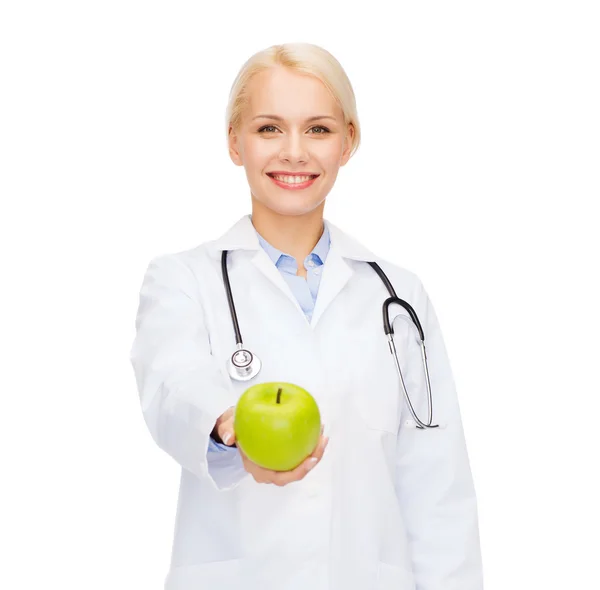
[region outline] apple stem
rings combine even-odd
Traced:
[[[282,388],[279,388],[277,393],[277,397],[276,402],[278,405],[280,402],[282,390]]]

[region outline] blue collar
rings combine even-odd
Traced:
[[[330,238],[329,231],[326,224],[324,222],[324,230],[319,240],[312,251],[310,255],[317,265],[324,264],[330,247]],[[278,266],[282,256],[286,256],[292,259],[294,257],[279,250],[270,244],[256,231],[260,244],[267,253],[276,266]],[[298,261],[303,265],[304,261]]]

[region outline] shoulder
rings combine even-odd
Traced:
[[[397,291],[406,294],[412,294],[422,287],[420,279],[416,272],[399,261],[397,257],[388,255],[384,256],[365,246],[362,240],[342,230],[328,221],[332,237],[332,246],[334,241],[340,253],[353,268],[354,272],[366,276],[376,272],[370,263],[375,263],[383,271]]]
[[[417,272],[399,263],[390,257],[385,257],[377,256],[375,261],[391,278],[394,277],[398,283],[399,282],[411,288],[411,290],[417,287],[421,282]]]
[[[183,289],[191,296],[197,296],[198,287],[211,272],[217,273],[216,265],[211,260],[210,245],[213,241],[207,241],[190,248],[163,252],[153,255],[147,264],[145,275],[145,281],[155,281],[162,284],[176,285]],[[204,278],[200,281],[200,277]]]

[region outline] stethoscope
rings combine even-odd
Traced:
[[[375,261],[367,263],[377,272],[391,296],[383,302],[383,321],[384,331],[387,336],[390,350],[394,358],[397,371],[406,401],[418,428],[436,428],[440,424],[432,425],[432,398],[426,352],[424,341],[425,336],[422,327],[415,311],[407,302],[397,297],[394,289],[385,273]],[[398,303],[405,309],[419,332],[422,362],[426,379],[426,384],[428,396],[428,422],[424,423],[417,417],[409,397],[402,374],[393,337],[393,329],[389,321],[389,306],[393,303]],[[228,250],[223,250],[221,262],[224,283],[237,344],[237,348],[228,361],[228,372],[231,378],[238,381],[248,381],[257,375],[261,368],[262,364],[258,356],[244,348],[230,285],[227,267],[227,258]]]

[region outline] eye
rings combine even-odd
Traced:
[[[266,125],[258,129],[258,133],[266,132],[270,133],[273,132],[268,130],[274,130],[278,129],[275,126],[271,125]],[[327,127],[321,126],[315,126],[311,128],[311,131],[315,129],[321,129],[322,131],[318,133],[314,133],[312,134],[323,135],[329,133],[330,133],[330,131]]]
[[[271,125],[267,125],[262,127],[257,131],[260,133],[267,129],[277,129],[273,126]]]

